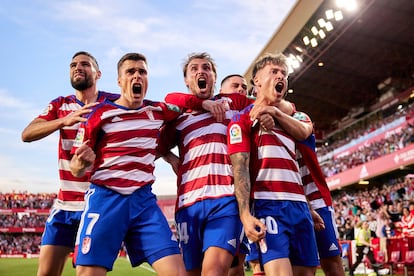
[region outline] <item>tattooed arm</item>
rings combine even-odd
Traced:
[[[249,204],[251,187],[249,169],[249,164],[250,154],[246,152],[240,152],[229,155],[232,163],[234,179],[235,194],[238,202],[240,218],[243,224],[246,236],[252,241],[255,242],[260,240],[264,238],[266,229],[265,225],[256,218],[250,214],[250,206]]]

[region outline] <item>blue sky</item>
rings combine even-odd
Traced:
[[[183,82],[181,64],[188,53],[205,51],[211,54],[217,64],[218,75],[216,92],[222,77],[234,73],[244,74],[250,63],[254,60],[295,4],[297,0],[260,0],[256,1],[224,0],[197,1],[193,0],[146,0],[97,1],[37,0],[3,0],[0,5],[1,60],[0,97],[0,192],[20,191],[39,192],[56,192],[58,188],[57,155],[57,132],[39,141],[28,143],[21,142],[21,133],[25,126],[44,109],[51,100],[59,96],[74,94],[69,79],[69,64],[74,53],[80,50],[90,51],[97,58],[102,74],[98,84],[99,89],[119,93],[116,78],[116,63],[122,55],[128,52],[141,52],[147,57],[149,69],[149,87],[147,98],[153,100],[163,100],[166,93],[173,91],[187,91]],[[169,166],[163,160],[157,160],[155,174],[157,179],[153,187],[154,192],[159,195],[175,194],[175,176]]]

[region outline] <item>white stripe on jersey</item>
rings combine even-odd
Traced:
[[[156,148],[157,144],[157,139],[149,137],[135,137],[128,140],[124,140],[116,143],[109,143],[107,144],[107,148],[124,147],[137,147],[147,149],[152,149]]]
[[[217,142],[210,142],[212,143],[202,144],[191,148],[184,156],[183,163],[181,164],[187,164],[188,162],[192,162],[195,158],[206,155],[214,154],[218,154],[227,155],[227,145]]]
[[[103,181],[112,178],[118,178],[125,179],[137,182],[151,182],[155,180],[155,176],[151,173],[147,173],[143,171],[138,169],[130,170],[131,171],[113,170],[105,169],[100,171],[95,171],[91,179],[92,183],[97,180],[101,180]],[[131,186],[132,190],[139,188],[139,186]],[[117,186],[109,186],[112,187],[117,188]]]
[[[217,175],[232,176],[232,170],[230,165],[226,164],[223,164],[212,163],[204,165],[203,165],[188,171],[182,174],[182,178],[181,185],[183,185],[188,182],[196,180],[196,179],[205,177],[209,175]],[[205,183],[208,184],[210,183]]]
[[[137,130],[142,129],[157,129],[165,122],[162,120],[149,120],[145,118],[140,119],[128,120],[123,120],[119,118],[120,121],[116,122],[113,121],[112,123],[103,125],[102,128],[105,132],[109,133],[113,133],[121,131]],[[113,118],[116,119],[116,117]],[[139,127],[136,126],[139,125]]]
[[[199,199],[210,198],[214,198],[218,196],[219,195],[220,197],[225,194],[229,195],[233,195],[234,193],[234,187],[231,185],[204,185],[203,187],[195,190],[193,190],[179,196],[178,201],[178,208],[180,208],[185,205],[194,203],[195,202]]]
[[[71,174],[70,165],[70,160],[59,159],[58,162],[58,164],[59,170],[64,171],[70,172],[69,173],[69,175],[73,175]],[[74,181],[74,183],[83,183],[85,182]],[[72,176],[73,179],[77,179],[76,177]],[[90,169],[86,170],[89,171],[90,171]]]
[[[310,195],[311,193],[319,191],[319,190],[315,183],[312,180],[312,182],[304,184],[304,187],[305,195]]]
[[[63,201],[59,199],[56,199],[54,203],[53,208],[66,210],[69,211],[83,211],[85,207],[85,202],[83,201]]]
[[[295,141],[285,135],[279,133],[284,131],[276,127],[276,131],[274,130],[270,131],[265,131],[262,129],[261,128],[258,135],[261,136],[267,135],[276,136],[278,140],[282,143],[283,143],[284,147],[288,149],[290,153],[296,153],[296,148]]]
[[[124,164],[128,163],[132,163],[149,164],[153,165],[154,164],[152,161],[156,157],[152,154],[149,153],[144,156],[140,157],[134,156],[125,155],[121,156],[114,156],[109,158],[105,158],[103,162],[102,167],[110,167],[114,165]]]
[[[320,199],[316,199],[309,202],[309,203],[315,211],[317,209],[326,207],[326,205],[325,201],[321,198]]]
[[[260,191],[256,191],[258,192],[254,192],[254,197],[255,199],[274,200],[283,200],[300,201],[305,202],[307,201],[305,195],[294,193],[280,192]]]
[[[297,183],[297,185],[301,185],[301,180],[299,174],[291,170],[287,169],[274,168],[274,169],[270,168],[268,169],[260,169],[257,176],[256,180],[259,181],[264,181],[273,182],[277,181],[292,182]]]
[[[213,134],[226,136],[227,126],[222,124],[223,123],[214,123],[212,124],[206,125],[206,126],[195,129],[187,134],[184,138],[183,141],[183,145],[186,146],[194,139],[198,138],[201,136],[209,135]]]
[[[65,151],[69,151],[70,152],[74,143],[74,139],[61,139],[61,149]]]
[[[259,159],[272,158],[279,158],[291,160],[291,157],[286,155],[286,151],[285,147],[281,145],[279,146],[273,145],[275,146],[266,145],[268,146],[263,146],[259,147],[258,152],[258,157]]]
[[[302,177],[306,177],[306,176],[310,175],[310,171],[309,171],[308,167],[304,166],[301,166],[299,169],[300,174]]]
[[[75,102],[70,102],[72,103],[63,103],[59,108],[59,110],[66,111],[73,111],[78,110],[82,107],[81,106],[79,103]]]
[[[62,185],[61,190],[64,191],[74,191],[84,193],[89,187],[89,182],[72,181],[66,180],[61,180]],[[71,171],[67,172],[70,173],[70,172]]]
[[[190,113],[185,113],[178,118],[180,118],[185,116],[186,117],[185,120],[181,121],[179,125],[177,126],[177,130],[182,130],[187,127],[197,122],[202,121],[208,118],[211,118],[212,116],[209,112],[207,113],[199,113],[194,115]]]
[[[144,106],[144,107],[137,109],[128,110],[120,108],[116,108],[107,110],[102,114],[101,115],[101,119],[104,120],[104,119],[114,117],[119,115],[120,116],[130,113],[139,113],[146,112],[147,114],[150,118],[150,120],[153,116],[150,115],[154,111],[158,111],[162,112],[163,111],[162,107],[158,106]]]

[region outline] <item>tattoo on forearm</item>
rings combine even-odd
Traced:
[[[238,203],[240,213],[245,210],[249,210],[249,202],[251,186],[250,180],[249,167],[249,157],[250,159],[249,153],[241,152],[243,153],[237,153],[230,156],[233,168],[234,181],[235,193]]]

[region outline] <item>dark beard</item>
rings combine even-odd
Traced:
[[[71,79],[71,84],[73,88],[79,91],[83,91],[93,86],[93,83],[91,79],[89,78],[84,79],[86,80],[78,81],[73,81],[75,80]]]

